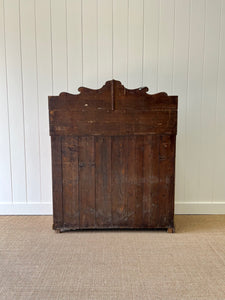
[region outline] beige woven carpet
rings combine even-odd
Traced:
[[[186,216],[178,215],[176,219],[176,234],[169,234],[164,231],[97,231],[73,232],[58,234],[51,229],[52,216],[0,216],[0,299],[55,299],[77,299],[81,300],[122,299],[126,300],[135,299],[177,299],[181,300],[192,299],[225,299],[225,216]]]

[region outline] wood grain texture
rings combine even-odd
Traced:
[[[79,169],[79,206],[80,218],[79,222],[80,228],[95,228],[95,142],[93,136],[86,136],[84,137],[79,137],[79,163],[78,161]]]
[[[96,226],[102,227],[106,226],[108,227],[112,226],[112,207],[111,202],[112,204],[111,194],[112,196],[111,189],[112,189],[111,182],[111,171],[112,165],[111,167],[112,162],[111,155],[111,137],[95,137],[95,151],[96,155],[95,159],[96,165],[96,206],[95,208],[96,212]]]
[[[137,165],[141,165],[142,162],[141,155],[137,161],[136,158],[136,136],[128,136],[127,139],[125,147],[124,146],[126,153],[126,161],[125,159],[126,165],[125,172],[126,176],[125,189],[126,189],[127,211],[127,223],[131,227],[135,227],[136,219],[140,214],[136,214],[136,205],[137,187]],[[137,205],[139,209],[140,203],[137,204]],[[141,198],[141,192],[143,191],[140,191],[140,195],[139,195]],[[141,175],[140,178],[141,180]]]
[[[160,136],[155,136],[149,135],[144,137],[144,158],[143,175],[144,179],[143,194],[143,222],[146,226],[150,226],[157,227],[157,214],[160,204],[158,200],[159,188],[159,148]]]
[[[126,145],[128,137],[112,137],[112,172],[111,170],[112,178],[112,219],[113,225],[117,223],[117,226],[122,227],[126,225],[127,221],[127,207],[126,182],[127,178],[126,169],[126,161],[127,149]]]
[[[127,174],[128,178],[131,178],[132,189],[133,191],[132,198],[128,197],[128,225],[132,227],[143,227],[143,183],[145,179],[143,170],[144,170],[145,161],[144,160],[144,140],[145,136],[135,136],[130,139],[132,139],[132,148],[128,143],[128,151],[132,150],[133,154],[128,162],[128,170]],[[134,170],[133,179],[131,175],[132,171],[130,170],[134,164]],[[132,221],[130,224],[130,219]]]
[[[173,231],[174,203],[174,189],[175,145],[177,97],[162,93],[154,95],[146,95],[147,88],[129,90],[125,88],[117,81],[108,81],[100,90],[93,90],[82,87],[80,96],[62,93],[58,96],[49,97],[50,131],[52,138],[53,167],[54,229],[60,230],[94,228],[168,228]],[[171,131],[167,131],[169,123],[173,124]],[[139,132],[137,128],[143,129]]]
[[[176,115],[177,97],[173,96],[169,96],[165,93],[161,93],[153,95],[146,94],[149,88],[142,88],[131,90],[127,89],[118,81],[108,81],[100,90],[95,90],[84,88],[79,88],[80,94],[76,95],[72,95],[67,93],[62,93],[58,96],[49,97],[50,119],[50,135],[74,135],[78,136],[91,135],[102,135],[106,136],[119,135],[167,134],[176,134]],[[114,94],[115,102],[111,96],[111,89],[113,85]],[[111,110],[113,100],[113,105],[116,110]],[[136,118],[139,122],[132,122]],[[79,111],[79,113],[74,112]]]
[[[52,170],[53,192],[53,221],[54,221],[53,225],[53,229],[55,229],[62,228],[64,219],[63,216],[63,202],[62,183],[63,179],[62,174],[62,138],[59,136],[52,136],[51,138],[52,154]]]
[[[158,203],[161,203],[158,207],[158,227],[172,227],[174,226],[172,217],[174,213],[174,201],[171,199],[174,199],[174,169],[175,159],[174,161],[175,155],[175,136],[162,135],[164,136],[160,136],[159,147],[159,178],[158,199]]]
[[[79,214],[78,191],[78,155],[79,151],[78,146],[78,138],[74,137],[62,137],[62,172],[63,194],[63,202],[64,226],[69,226],[72,224],[75,226],[79,227]]]
[[[107,136],[120,135],[122,136],[127,135],[164,134],[176,134],[176,112],[162,111],[142,111],[138,112],[114,111],[100,112],[96,110],[95,112],[91,111],[84,111],[77,115],[70,111],[57,111],[51,112],[50,119],[51,117],[51,135],[74,135],[78,136],[91,135],[98,135],[101,131],[101,135]],[[139,122],[133,123],[134,118],[138,118]],[[167,123],[163,121],[167,119]]]

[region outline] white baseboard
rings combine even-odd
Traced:
[[[225,202],[176,202],[175,205],[175,214],[225,214]]]
[[[52,203],[16,203],[12,204],[6,203],[0,203],[0,215],[52,215]],[[175,213],[178,214],[225,214],[225,202],[216,202],[212,203],[208,202],[197,203],[193,202],[176,202],[175,205]]]
[[[52,204],[50,203],[15,203],[11,204],[7,203],[0,203],[0,215],[52,215]]]

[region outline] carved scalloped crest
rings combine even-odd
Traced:
[[[72,96],[76,96],[88,94],[93,94],[105,92],[107,90],[111,90],[116,88],[118,90],[123,90],[124,92],[124,94],[133,94],[150,96],[155,96],[159,95],[164,96],[168,96],[168,94],[164,92],[162,92],[154,94],[148,94],[148,87],[141,87],[133,89],[129,89],[120,83],[122,82],[113,79],[113,80],[106,81],[106,82],[101,88],[97,89],[93,89],[85,87],[82,86],[78,88],[78,91],[81,93],[73,94],[66,92],[62,92],[58,95],[60,96],[64,96],[68,95]]]

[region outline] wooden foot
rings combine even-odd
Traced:
[[[173,227],[169,227],[167,230],[168,233],[174,233],[175,232],[175,228]]]
[[[57,233],[61,233],[62,232],[61,229],[56,229],[55,232]]]

